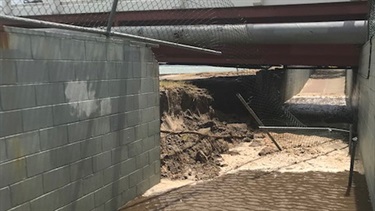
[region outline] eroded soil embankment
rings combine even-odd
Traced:
[[[161,118],[161,172],[163,177],[174,179],[190,179],[197,180],[213,178],[219,174],[221,163],[220,161],[222,153],[228,152],[230,144],[237,142],[250,141],[253,137],[251,130],[246,123],[236,123],[236,116],[227,115],[213,109],[212,105],[214,101],[211,95],[205,90],[184,82],[161,81],[161,85],[160,104],[162,117]]]
[[[208,179],[237,169],[275,171],[343,171],[348,169],[349,159],[347,152],[347,134],[328,131],[269,131],[283,149],[280,153],[271,140],[261,131],[252,129],[257,128],[255,122],[234,94],[241,93],[265,124],[273,123],[280,126],[284,125],[293,126],[293,119],[284,113],[283,105],[279,100],[277,86],[269,85],[268,89],[257,87],[257,76],[253,75],[222,77],[215,76],[187,81],[161,81],[161,105],[162,123],[161,146],[162,150],[161,161],[161,170],[163,178],[197,180]],[[334,102],[330,106],[334,107],[341,106]],[[292,115],[299,116],[299,109]],[[300,119],[305,125],[307,119]],[[319,109],[315,115],[323,110]]]

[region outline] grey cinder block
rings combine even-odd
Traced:
[[[159,175],[161,174],[154,174],[156,175],[152,175],[149,179],[150,183],[150,187],[152,187],[157,184],[160,183],[161,176]]]
[[[12,202],[12,206],[15,206],[23,203],[42,195],[43,193],[43,188],[42,175],[37,175],[39,176],[32,177],[10,186]]]
[[[141,169],[145,166],[149,164],[149,153],[145,152],[145,153],[140,154],[135,157],[136,161],[136,165],[137,169]]]
[[[98,78],[102,80],[112,79],[116,79],[117,77],[118,68],[120,68],[120,65],[119,66],[117,62],[105,62],[104,67],[105,68],[98,72]],[[120,64],[122,63],[118,63]]]
[[[121,113],[123,114],[117,114],[109,116],[110,122],[110,131],[112,132],[120,130],[126,127],[126,125],[125,114]]]
[[[118,147],[119,146],[119,142],[118,135],[120,135],[116,132],[112,132],[114,133],[105,134],[107,135],[102,136],[102,145],[103,151],[106,151],[114,149]]]
[[[121,162],[127,159],[128,157],[128,147],[126,145],[122,145],[124,146],[121,146],[112,150],[111,153],[112,151],[112,162],[113,164]]]
[[[148,136],[154,135],[155,134],[159,134],[160,132],[160,120],[158,117],[157,119],[148,123]]]
[[[155,147],[156,147],[155,143],[154,136],[149,136],[149,137],[142,139],[143,150],[146,151],[148,151],[154,148]]]
[[[120,131],[119,136],[119,143],[120,145],[124,145],[132,142],[136,140],[135,135],[135,130],[132,126],[131,128],[128,128],[124,130]]]
[[[87,41],[85,42],[86,50],[86,60],[89,61],[106,61],[107,59],[107,46],[108,44],[104,42],[95,42]]]
[[[61,50],[60,45],[56,45],[56,43],[59,43],[59,39],[57,38],[42,36],[33,36],[32,39],[31,45],[33,58],[36,59],[47,59],[56,60],[61,59]]]
[[[57,189],[41,196],[35,199],[30,202],[31,211],[50,210],[55,210],[60,207],[64,205],[65,205],[62,201],[63,197],[60,190],[58,189]]]
[[[144,180],[138,184],[137,183],[136,189],[137,187],[137,195],[140,195],[146,192],[150,187],[150,183],[148,179]]]
[[[34,176],[48,170],[52,169],[52,166],[50,158],[50,151],[44,151],[46,152],[37,153],[26,157],[26,164],[27,176],[30,177]]]
[[[111,165],[110,167],[103,170],[103,179],[104,185],[106,185],[110,183],[114,183],[117,180],[122,176],[121,173],[121,164],[119,163],[117,164]]]
[[[75,70],[72,62],[68,61],[47,61],[46,63],[46,67],[44,67],[48,70],[48,74],[50,82],[67,82],[72,81],[76,79]]]
[[[30,59],[32,58],[31,47],[31,40],[29,36],[21,34],[16,33],[12,33],[4,34],[8,32],[2,32],[1,34],[6,37],[6,38],[8,42],[7,49],[3,48],[0,52],[0,58],[7,59]]]
[[[6,144],[5,139],[0,139],[0,163],[1,163],[7,160],[8,158],[6,150]]]
[[[68,125],[68,136],[69,142],[74,142],[90,138],[92,137],[93,125],[92,120],[87,120],[89,121],[84,121],[78,122]]]
[[[103,182],[103,176],[102,172],[98,172],[94,174],[87,177],[82,180],[83,190],[83,194],[87,194],[95,191],[101,187],[102,187],[104,183]]]
[[[67,167],[63,167],[55,169],[52,170],[43,174],[43,182],[44,192],[46,193],[56,189],[70,183],[70,168],[68,165]]]
[[[2,188],[9,185],[20,181],[26,178],[26,169],[25,165],[26,165],[24,157],[20,159],[18,159],[3,163],[0,164],[0,172],[2,172],[0,175],[0,188]],[[3,172],[7,172],[6,174]]]
[[[142,168],[143,174],[143,178],[144,180],[151,177],[153,174],[154,176],[154,170],[152,166],[151,165],[147,165]]]
[[[155,87],[155,82],[153,78],[143,78],[141,81],[141,93],[149,93],[155,91],[156,91],[154,85]]]
[[[104,98],[108,96],[109,94],[109,83],[106,81],[97,81],[95,82],[90,82],[87,84],[87,88],[89,95],[88,94],[88,99],[93,99]]]
[[[129,157],[134,157],[140,154],[141,153],[142,153],[143,148],[142,144],[142,140],[138,140],[133,142],[128,145],[128,151]]]
[[[143,139],[147,137],[148,135],[148,124],[144,124],[136,126],[135,125],[136,138],[135,136],[136,140],[138,140]]]
[[[71,164],[70,166],[71,180],[74,181],[88,176],[92,174],[93,174],[93,162],[92,157],[88,157],[90,158],[83,159]]]
[[[135,158],[130,158],[125,161],[121,162],[121,175],[125,176],[128,175],[136,170],[136,162]]]
[[[48,82],[49,81],[48,72],[51,71],[47,68],[47,64],[46,61],[40,60],[36,60],[38,61],[32,60],[34,61],[17,61],[16,63],[17,75],[17,81],[20,83],[28,83],[32,84],[44,82]]]
[[[6,139],[7,150],[7,154],[10,160],[11,159],[22,157],[40,151],[39,134],[39,132],[32,132],[30,133],[26,133],[14,136],[12,136]]]
[[[85,49],[85,43],[83,40],[71,39],[61,39],[60,41],[61,43],[60,44],[61,58],[65,60],[69,60],[84,61],[85,59],[86,54]]]
[[[74,122],[79,120],[79,112],[78,108],[79,104],[77,103],[68,103],[66,104],[62,104],[53,106],[53,117],[54,125],[58,125],[70,123]]]
[[[15,84],[17,79],[16,76],[16,62],[12,60],[2,60],[0,63],[0,85],[2,85]]]
[[[112,163],[111,156],[111,151],[109,151],[93,156],[93,168],[94,172],[96,172],[104,169],[110,167]]]
[[[142,66],[143,66],[141,62],[137,62],[135,61],[133,62],[132,63],[132,72],[133,78],[141,78],[143,74],[142,71]]]
[[[140,123],[141,119],[140,111],[138,110],[134,110],[136,111],[133,111],[126,113],[126,117],[125,117],[127,121],[127,126],[132,127],[138,125]]]
[[[113,101],[109,98],[104,98],[106,99],[101,99],[100,102],[100,115],[103,116],[109,115],[113,113],[112,108],[113,107],[112,104]]]
[[[88,82],[82,81],[78,81],[80,82],[69,82],[65,83],[65,97],[68,102],[75,102],[80,101],[87,100],[89,99],[89,95],[94,95],[95,93],[93,90],[89,89]]]
[[[11,209],[11,196],[9,187],[4,187],[6,188],[1,188],[0,191],[0,211],[5,211],[9,209],[10,207]]]
[[[6,86],[4,87],[0,87],[1,102],[3,110],[9,110],[26,108],[35,106],[36,104],[35,90],[33,86]]]
[[[132,62],[120,62],[122,63],[117,63],[117,68],[116,66],[117,72],[117,78],[125,79],[129,79],[133,77],[132,64]]]
[[[124,57],[124,53],[123,46],[116,43],[110,43],[112,44],[108,44],[107,57],[108,61],[122,61]]]
[[[142,170],[138,170],[134,172],[129,175],[129,186],[132,187],[136,186],[137,184],[141,182],[143,177],[142,172],[143,174]]]
[[[128,79],[126,82],[126,94],[129,95],[137,94],[141,93],[141,79]]]
[[[153,107],[149,108],[148,108],[141,110],[141,122],[143,123],[147,123],[152,121],[156,119],[155,116],[155,111]]]
[[[91,118],[99,117],[100,115],[100,106],[101,101],[99,100],[89,100],[87,101],[81,101],[76,109],[77,113],[78,116],[80,120],[85,120]]]
[[[155,161],[160,160],[160,147],[157,147],[149,151],[149,158],[151,162]]]
[[[140,59],[140,48],[136,46],[124,46],[124,60],[125,62],[134,61],[139,61]]]
[[[23,110],[22,112],[23,120],[23,127],[24,131],[36,130],[53,126],[53,124],[52,107],[50,106],[48,107],[41,107]]]
[[[128,202],[133,199],[137,196],[136,187],[135,185],[134,187],[132,187],[127,190],[122,194],[122,198],[124,202],[124,203]]]
[[[54,83],[52,84],[47,84],[35,85],[37,102],[37,105],[49,105],[61,103],[65,102],[65,94],[64,87],[63,83]]]
[[[99,206],[103,204],[107,201],[111,199],[112,197],[112,193],[113,189],[112,188],[112,183],[101,188],[94,193],[95,203],[95,207]]]
[[[8,211],[31,211],[30,203],[29,202],[25,202],[27,203],[22,204],[11,209]]]
[[[76,76],[76,80],[83,81],[95,80],[99,79],[99,70],[98,65],[92,62],[74,62],[73,65]]]
[[[94,204],[95,200],[94,198],[94,194],[93,193],[82,197],[82,198],[79,199],[68,205],[57,210],[58,211],[69,211],[73,210],[86,211],[90,211],[95,208]]]
[[[84,158],[99,154],[100,153],[102,152],[102,137],[95,137],[97,138],[93,138],[85,140],[81,142],[81,156]]]
[[[63,125],[65,126],[54,127],[42,130],[40,130],[40,141],[41,149],[44,150],[50,149],[67,144],[68,142],[67,130],[67,126]]]

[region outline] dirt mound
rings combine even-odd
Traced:
[[[221,122],[217,118],[217,112],[212,107],[213,99],[207,91],[185,82],[176,82],[162,81],[160,87],[161,91],[160,95],[161,111],[162,117],[161,132],[161,173],[163,177],[167,177],[173,179],[193,179],[197,180],[213,178],[219,174],[221,154],[229,151],[229,145],[235,142],[244,141],[252,139],[252,133],[246,124],[237,123],[228,123],[222,119],[225,118],[225,114],[220,113]],[[231,120],[233,122],[233,115]]]

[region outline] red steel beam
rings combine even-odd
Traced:
[[[300,22],[340,21],[349,20],[367,20],[369,7],[367,1],[352,1],[350,2],[322,3],[316,4],[307,4],[268,6],[237,7],[227,8],[186,9],[172,10],[136,11],[117,12],[114,21],[114,25],[118,26],[159,25],[186,25],[209,24],[230,24],[253,23],[277,23]],[[109,15],[109,13],[87,13],[85,14],[63,14],[36,16],[29,16],[27,17],[43,20],[55,22],[87,26],[106,26]],[[8,22],[0,22],[3,25],[20,25],[20,24]]]
[[[219,56],[203,54],[184,50],[161,46],[158,48],[153,49],[157,59],[160,62],[165,62],[175,64],[190,64],[195,65],[199,64],[210,65],[233,66],[281,65],[301,65],[324,66],[359,66],[360,46],[345,44],[301,44],[295,45],[253,45],[241,46],[235,45],[218,47],[217,49],[222,50],[223,55]]]

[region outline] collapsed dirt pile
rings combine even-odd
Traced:
[[[228,121],[225,121],[226,115],[219,111],[215,111],[212,106],[214,100],[207,90],[199,88],[186,82],[166,81],[161,81],[160,90],[161,130],[161,172],[162,176],[172,179],[189,179],[200,180],[213,178],[219,174],[221,162],[220,163],[221,154],[228,152],[231,144],[246,141],[252,140],[253,134],[247,124],[241,123],[234,123],[233,116],[227,117]],[[220,114],[220,120],[216,117]]]

